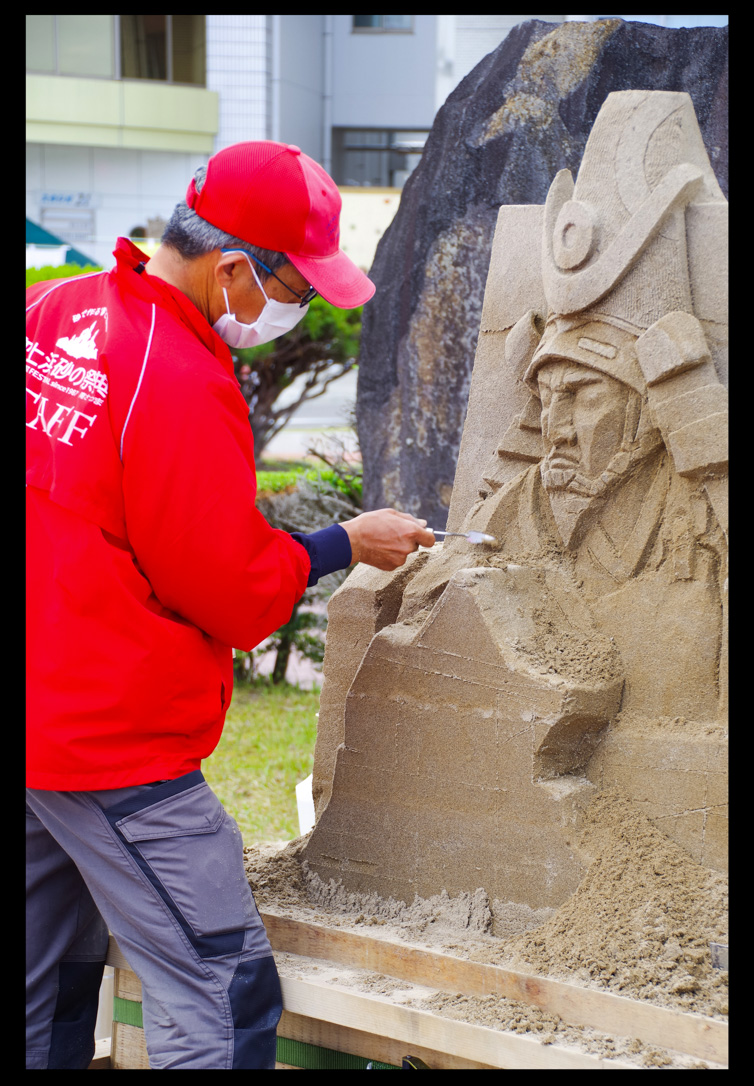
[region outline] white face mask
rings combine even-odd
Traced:
[[[231,347],[242,349],[253,347],[269,342],[288,332],[300,322],[308,311],[308,305],[302,306],[295,303],[284,303],[268,298],[247,254],[244,254],[260,289],[265,298],[265,304],[258,318],[251,324],[240,322],[230,310],[227,291],[223,288],[227,312],[220,317],[213,327],[217,334]]]

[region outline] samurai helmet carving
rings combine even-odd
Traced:
[[[713,365],[700,366],[706,354],[704,331],[695,315],[686,244],[686,208],[691,204],[726,204],[712,170],[688,93],[629,91],[610,94],[602,107],[589,137],[575,187],[569,170],[560,171],[552,183],[545,206],[542,245],[542,273],[548,316],[526,313],[511,331],[506,342],[506,361],[511,372],[529,387],[532,396],[524,411],[513,420],[497,449],[497,456],[536,461],[542,457],[537,372],[544,363],[565,359],[598,370],[630,386],[641,406],[633,438],[628,424],[624,448],[635,458],[653,446],[656,436],[654,412],[648,408],[648,387],[657,382],[656,367],[682,371],[699,364],[699,381],[716,384]],[[654,355],[660,325],[674,339],[676,360],[658,361]],[[708,394],[720,399],[721,389]],[[637,415],[636,401],[629,414]]]
[[[601,109],[588,140],[575,187],[569,170],[559,171],[550,188],[545,207],[542,252],[543,280],[549,315],[544,335],[523,378],[535,390],[537,369],[545,362],[555,358],[569,358],[613,376],[642,393],[647,388],[634,349],[636,339],[654,322],[672,310],[693,313],[686,249],[685,207],[691,202],[724,201],[704,146],[690,97],[687,93],[630,91],[611,93]]]

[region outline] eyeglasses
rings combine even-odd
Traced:
[[[269,274],[279,282],[291,293],[299,300],[300,307],[307,306],[318,293],[314,287],[310,286],[303,294],[296,291],[287,284],[260,260],[251,253],[246,250],[240,249],[221,249],[223,253],[238,251],[251,258]]]

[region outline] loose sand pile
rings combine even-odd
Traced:
[[[326,884],[299,858],[307,838],[300,838],[279,850],[246,848],[247,875],[260,908],[333,927],[382,926],[392,938],[516,970],[543,975],[686,1011],[721,1019],[728,1014],[728,972],[712,968],[710,942],[727,943],[727,879],[699,865],[660,831],[621,793],[614,791],[601,793],[589,806],[579,846],[590,860],[587,873],[575,894],[556,911],[490,900],[482,889],[452,899],[446,894],[408,904],[349,891],[333,880]],[[422,1005],[438,1013],[503,1029],[536,1034],[543,1043],[577,1044],[594,1054],[631,1060],[639,1066],[704,1066],[628,1039],[616,1040],[590,1030],[577,1030],[531,1006],[496,997],[480,998],[438,993]]]
[[[727,1016],[727,972],[713,969],[709,942],[727,943],[727,879],[693,862],[683,849],[660,832],[628,800],[616,793],[602,793],[590,804],[581,841],[582,849],[594,858],[577,892],[539,927],[506,942],[506,958],[520,967],[581,983],[595,984],[634,999],[644,999],[711,1016]]]

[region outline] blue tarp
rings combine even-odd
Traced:
[[[68,244],[64,240],[48,231],[35,222],[26,218],[26,243],[38,245],[54,245],[59,246]],[[84,266],[89,265],[96,265],[96,261],[72,247],[67,251],[65,263]]]

